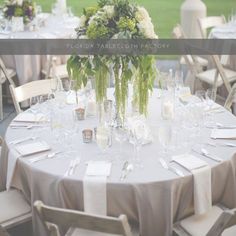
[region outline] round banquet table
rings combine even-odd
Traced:
[[[61,39],[66,39],[72,38],[75,33],[75,28],[77,28],[79,24],[79,17],[74,17],[64,16],[62,17],[53,15],[46,13],[42,13],[37,17],[44,20],[44,25],[33,31],[26,30],[22,32],[0,31],[0,39]],[[38,55],[1,55],[2,58],[6,66],[10,68],[15,69],[17,74],[19,84],[21,85],[31,81],[40,79],[41,71],[46,65],[47,57]],[[65,63],[68,58],[64,55],[58,63]]]
[[[107,180],[107,214],[111,216],[117,216],[121,214],[126,214],[131,221],[138,222],[141,234],[144,236],[170,236],[172,232],[173,223],[193,213],[193,177],[191,173],[182,168],[176,163],[170,164],[182,170],[185,176],[181,177],[172,172],[165,169],[160,165],[159,160],[161,153],[161,147],[156,136],[154,135],[153,142],[143,146],[140,151],[143,167],[134,169],[127,177],[124,181],[120,180],[124,161],[120,162],[114,161],[110,175]],[[28,158],[33,157],[20,157],[15,150],[14,145],[9,144],[12,140],[16,140],[32,135],[36,135],[49,144],[53,151],[62,150],[66,151],[67,145],[55,144],[52,132],[49,127],[42,128],[22,129],[15,129],[8,127],[5,139],[6,144],[3,149],[3,155],[1,161],[2,174],[7,169],[6,179],[8,188],[12,187],[21,190],[31,204],[36,200],[41,200],[45,203],[54,206],[84,211],[83,188],[83,180],[86,168],[86,163],[90,160],[100,160],[99,150],[95,142],[85,144],[82,142],[81,131],[85,128],[89,128],[93,129],[97,124],[97,119],[94,117],[89,117],[78,123],[78,133],[72,139],[73,149],[76,150],[76,154],[70,155],[63,153],[52,159],[47,159],[34,163],[30,163]],[[236,148],[233,148],[217,145],[217,147],[207,146],[207,149],[213,154],[225,160],[220,163],[195,153],[194,155],[205,161],[212,167],[211,171],[212,179],[212,198],[213,204],[221,202],[226,206],[231,208],[236,207],[236,178],[235,174],[236,160]],[[148,123],[153,130],[162,122],[160,113],[161,101],[157,94],[157,90],[154,90],[149,103],[149,108]],[[213,114],[217,122],[236,125],[236,117],[224,109],[223,112]],[[81,161],[74,174],[69,177],[63,177],[68,168],[70,161],[76,156],[80,157]],[[33,211],[34,226],[36,235],[46,235],[43,226]],[[202,128],[201,133],[201,137],[198,138],[199,142],[207,142],[212,141],[210,138],[211,129],[207,128]],[[113,160],[119,149],[119,145],[113,140],[113,145],[107,152],[108,159]],[[126,142],[122,147],[124,155],[128,158],[132,158],[133,152],[133,147],[130,143]],[[180,145],[185,135],[191,135],[191,130],[185,133],[185,129],[179,129],[176,136]],[[72,109],[72,105],[66,105],[63,109],[69,115]],[[227,141],[223,140],[214,140],[219,144]],[[179,151],[172,153],[173,155],[183,151],[179,147]],[[109,93],[110,98],[114,98],[110,89]],[[231,142],[236,144],[236,140],[231,140]]]

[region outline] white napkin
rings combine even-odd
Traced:
[[[22,112],[24,113],[20,113],[14,120],[14,122],[30,122],[28,123],[41,122],[46,121],[46,116],[45,118],[44,114],[36,114],[36,115],[32,113],[26,112]]]
[[[107,199],[106,180],[109,175],[110,175],[111,167],[111,163],[106,161],[90,161],[87,168],[86,172],[86,176],[84,178],[83,182],[84,204],[84,211],[90,213],[95,214],[106,215],[107,213]]]
[[[49,150],[50,150],[50,147],[47,143],[42,141],[43,142],[37,142],[25,144],[21,144],[16,146],[15,148],[18,153],[22,156],[25,156],[37,153],[42,152]]]
[[[210,210],[212,206],[211,175],[211,169],[206,162],[192,155],[185,154],[187,155],[182,155],[173,157],[172,159],[177,163],[178,163],[187,169],[192,172],[194,179],[194,207],[195,213],[196,215],[200,215],[204,214]]]
[[[236,139],[236,129],[213,129],[211,133],[211,138],[214,139]]]

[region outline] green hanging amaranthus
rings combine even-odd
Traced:
[[[109,70],[111,66],[114,72],[115,97],[117,113],[123,118],[125,114],[129,87],[129,82],[133,83],[133,92],[134,96],[133,100],[138,107],[141,114],[147,114],[147,107],[149,95],[153,88],[154,80],[156,77],[156,61],[154,56],[111,56],[113,57],[99,55],[91,56],[72,55],[68,61],[67,67],[70,78],[76,81],[77,88],[79,89],[87,84],[87,79],[91,76],[95,78],[95,83],[96,99],[99,104],[106,99],[106,93],[109,83]],[[157,37],[154,31],[154,28],[149,15],[145,8],[132,4],[127,0],[99,0],[97,7],[89,7],[84,9],[83,14],[80,18],[80,25],[77,31],[78,39],[156,39]]]

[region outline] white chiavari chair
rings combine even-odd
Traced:
[[[45,205],[40,201],[35,201],[34,206],[38,213],[40,218],[44,223],[51,234],[51,236],[61,236],[59,228],[63,228],[67,231],[66,236],[108,236],[115,235],[130,236],[139,235],[136,230],[136,233],[132,232],[126,216],[121,214],[118,218],[105,216],[93,215],[78,211],[53,207]]]
[[[232,112],[231,107],[232,106],[234,101],[235,101],[236,95],[236,83],[235,83],[232,88],[225,102],[224,107],[228,110]]]

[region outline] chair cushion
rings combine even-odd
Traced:
[[[18,217],[29,213],[31,212],[31,208],[22,195],[19,191],[15,190],[8,190],[10,191],[6,191],[0,192],[0,202],[1,206],[0,217],[0,224],[7,222],[7,221]]]
[[[236,234],[236,226],[233,226],[225,230],[224,231],[222,234],[222,236],[235,236]]]
[[[214,83],[215,75],[217,70],[216,69],[212,69],[200,73],[195,76],[202,81],[203,81],[211,85],[215,84]],[[236,72],[228,69],[224,69],[225,73],[226,76],[229,82],[231,82],[236,81]],[[220,75],[218,75],[217,82],[216,86],[219,87],[222,85],[223,85],[223,81]]]
[[[181,221],[180,224],[190,235],[195,236],[205,236],[210,229],[214,224],[223,211],[222,209],[216,206],[213,206],[211,210],[206,214],[201,216],[196,216],[194,215],[187,218]]]
[[[121,236],[116,234],[111,234],[96,232],[88,230],[81,229],[75,228],[70,228],[66,234],[65,236]],[[139,236],[139,232],[138,228],[133,226],[132,228],[131,226],[132,236]]]

